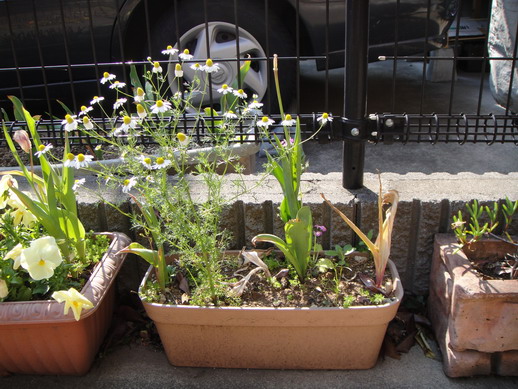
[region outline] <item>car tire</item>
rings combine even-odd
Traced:
[[[295,50],[293,37],[279,16],[269,11],[268,16],[268,32],[266,32],[265,22],[266,18],[264,8],[254,2],[240,3],[237,10],[237,18],[240,32],[236,35],[234,1],[206,1],[207,20],[204,18],[204,0],[179,1],[175,18],[174,9],[169,9],[156,22],[152,31],[153,46],[157,51],[156,55],[170,44],[182,50],[188,48],[191,53],[196,54],[202,65],[208,57],[207,42],[208,37],[210,56],[214,62],[219,63],[221,71],[212,74],[211,81],[212,92],[203,97],[203,105],[217,104],[221,95],[217,91],[224,83],[231,85],[233,80],[237,79],[237,70],[236,61],[222,61],[221,58],[236,58],[236,42],[239,42],[240,58],[251,56],[251,69],[240,85],[251,100],[254,93],[264,102],[264,112],[278,112],[278,105],[273,79],[272,64],[260,58],[271,57],[276,53],[281,57],[292,57],[279,63],[280,83],[284,107],[288,106],[293,95],[296,76],[294,54]],[[184,66],[184,79],[191,82],[194,72],[188,66]],[[169,84],[173,92],[178,89],[177,82]],[[174,65],[172,65],[169,74],[174,74]],[[206,98],[212,94],[212,100]],[[210,34],[205,33],[207,27]]]

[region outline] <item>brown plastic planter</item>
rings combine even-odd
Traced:
[[[446,374],[451,377],[494,374],[503,375],[518,375],[518,280],[484,280],[478,277],[472,269],[469,260],[461,250],[454,254],[458,247],[455,236],[451,234],[436,234],[430,281],[429,314],[435,333],[443,354],[443,367]],[[492,240],[479,243],[499,247],[502,242]],[[503,250],[509,251],[510,247]]]
[[[64,316],[64,305],[53,300],[21,302],[0,302],[0,375],[6,375],[10,373],[37,374],[84,375],[88,371],[108,329],[112,318],[115,289],[112,284],[127,254],[115,254],[131,242],[124,234],[113,232],[111,245],[102,260],[96,267],[81,292],[95,305],[92,309],[83,312],[79,321],[75,320],[71,311]]]
[[[394,318],[403,295],[403,290],[395,265],[389,262],[394,281],[396,299],[390,303],[380,306],[341,308],[269,308],[205,307],[155,304],[143,302],[146,311],[156,325],[170,363],[178,366],[273,369],[367,369],[373,367],[376,363],[388,323]],[[150,267],[141,285],[141,289],[151,272]]]

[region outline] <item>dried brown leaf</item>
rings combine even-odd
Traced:
[[[259,267],[265,272],[266,276],[270,278],[271,276],[270,272],[267,265],[262,261],[261,257],[265,255],[270,252],[272,250],[268,250],[264,252],[254,251],[246,251],[243,249],[240,253],[244,260],[242,265],[246,265],[248,263],[252,263],[257,266]]]
[[[190,290],[187,279],[186,278],[182,273],[177,273],[176,276],[177,282],[178,280],[179,289],[186,294],[190,294]]]

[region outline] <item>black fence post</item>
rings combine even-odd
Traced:
[[[343,160],[342,185],[347,189],[360,189],[363,185],[363,179],[365,148],[365,141],[368,135],[365,123],[367,91],[368,47],[369,17],[369,0],[346,0],[345,17],[346,22],[345,37],[344,100],[344,127]]]

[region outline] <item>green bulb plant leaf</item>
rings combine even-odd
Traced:
[[[378,200],[378,217],[379,231],[375,243],[370,239],[349,218],[338,209],[322,194],[321,195],[324,200],[349,226],[362,240],[367,246],[373,257],[375,265],[376,281],[376,287],[381,288],[387,263],[390,255],[391,241],[391,237],[399,199],[398,191],[392,190],[382,194],[381,179]],[[391,205],[384,212],[384,205],[389,204]]]
[[[77,255],[81,260],[86,258],[85,230],[78,217],[76,201],[76,195],[73,189],[74,181],[74,168],[64,165],[51,165],[45,153],[40,153],[39,159],[42,175],[38,176],[34,172],[33,149],[38,149],[43,145],[36,129],[36,121],[24,107],[19,99],[13,96],[8,96],[13,104],[16,119],[25,122],[29,131],[32,143],[27,133],[25,141],[29,145],[30,167],[30,171],[22,161],[15,146],[13,139],[4,123],[3,132],[11,153],[20,167],[20,171],[3,171],[0,175],[12,175],[23,176],[27,181],[37,199],[32,198],[13,187],[11,189],[25,206],[35,215],[38,220],[58,242],[63,253],[67,257],[72,254],[69,247],[74,247]],[[64,152],[65,158],[69,151],[67,132],[65,130],[65,147]]]
[[[274,244],[283,254],[296,271],[298,276],[301,281],[305,279],[309,262],[311,257],[313,238],[312,231],[313,227],[311,209],[307,206],[302,206],[297,213],[296,218],[288,221],[285,225],[285,241],[274,234],[260,234],[251,239],[254,245],[258,242],[266,242]]]

